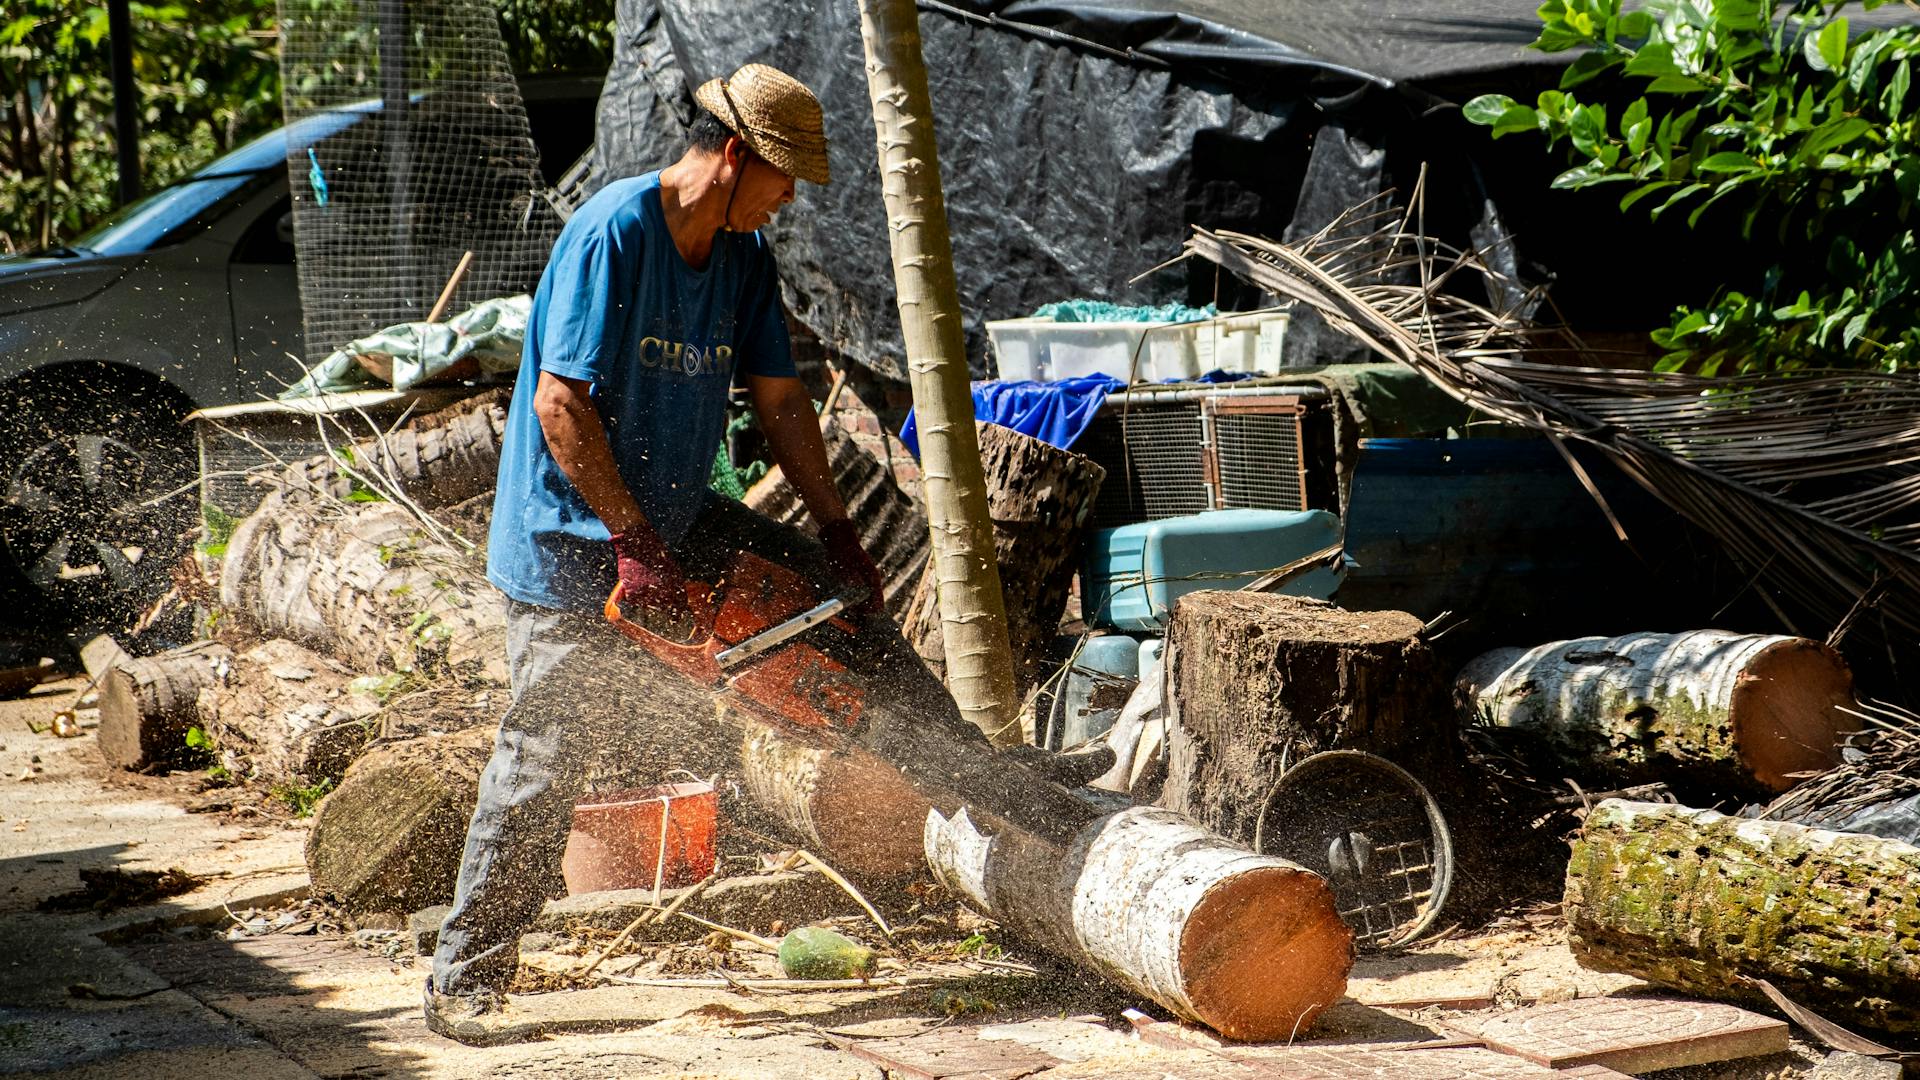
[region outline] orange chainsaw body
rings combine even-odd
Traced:
[[[689,583],[689,605],[695,617],[693,640],[677,642],[628,619],[620,605],[622,593],[618,584],[604,606],[607,620],[661,661],[703,686],[727,690],[744,706],[774,723],[810,730],[847,731],[857,723],[863,710],[864,690],[850,670],[801,636],[783,643],[729,671],[719,665],[717,654],[812,609],[820,600],[808,581],[793,570],[741,551],[718,583]],[[828,622],[849,633],[858,629],[837,616]]]

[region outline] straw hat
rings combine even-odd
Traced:
[[[715,78],[701,85],[694,94],[696,100],[745,141],[754,152],[788,175],[824,186],[830,182],[822,109],[812,92],[792,76],[764,64],[747,64],[728,78]]]

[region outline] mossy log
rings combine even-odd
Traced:
[[[296,640],[366,671],[429,669],[443,662],[460,673],[499,687],[507,684],[504,655],[505,600],[486,580],[474,554],[433,538],[410,511],[392,502],[334,504],[276,491],[234,530],[220,573],[220,607],[260,635]]]
[[[304,849],[314,892],[336,898],[354,913],[406,913],[451,901],[468,824],[477,801],[479,778],[492,751],[494,731],[477,727],[461,732],[394,743],[372,749],[347,769],[339,786],[318,805]]]
[[[239,778],[298,787],[338,780],[376,732],[372,719],[382,707],[374,695],[350,689],[355,673],[346,665],[283,639],[272,639],[236,656],[220,677],[200,689],[198,711],[201,724],[229,767]]]
[[[1049,674],[1049,654],[1085,547],[1091,511],[1105,476],[1104,468],[1087,458],[1000,425],[976,421],[1017,686],[1023,694]],[[945,651],[935,576],[927,573],[922,579],[903,620],[903,633],[919,655],[937,671],[943,670]]]
[[[1681,806],[1607,800],[1590,815],[1570,862],[1564,906],[1572,950],[1583,965],[1706,996],[1764,1004],[1765,1000],[1746,979],[1763,977],[1793,1000],[1843,1024],[1904,1033],[1920,1032],[1920,848],[1897,841],[1767,821],[1748,820]]]
[[[226,646],[210,641],[201,641],[147,658],[124,660],[102,675],[98,743],[107,763],[127,770],[142,770],[179,763],[188,751],[185,740],[189,729],[199,724],[198,695],[203,688],[213,684],[232,659]]]
[[[1403,612],[1349,612],[1322,601],[1280,595],[1202,590],[1178,599],[1167,635],[1177,720],[1169,732],[1168,775],[1159,804],[1188,815],[1222,835],[1250,842],[1261,807],[1285,768],[1323,750],[1352,749],[1377,754],[1429,778],[1446,765],[1455,737],[1444,669],[1422,635],[1423,621]]]
[[[1710,631],[1677,634],[1642,633],[1493,650],[1473,660],[1459,674],[1454,695],[1463,720],[1521,732],[1535,749],[1579,776],[1603,783],[1665,782],[1742,795],[1775,794],[1836,764],[1841,733],[1859,730],[1860,721],[1836,707],[1853,703],[1852,676],[1838,653],[1811,639]]]

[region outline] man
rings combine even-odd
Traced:
[[[881,610],[881,576],[862,548],[829,471],[812,402],[794,373],[771,254],[757,230],[794,196],[796,178],[825,186],[829,173],[820,105],[802,84],[774,68],[750,64],[695,91],[702,109],[684,156],[660,172],[613,182],[577,210],[558,240],[535,297],[503,446],[490,540],[488,577],[509,596],[508,645],[513,705],[503,720],[467,836],[454,904],[440,931],[425,1007],[429,1027],[451,1038],[482,1045],[541,1033],[501,995],[517,966],[517,939],[537,913],[552,882],[596,751],[662,769],[706,756],[673,740],[700,729],[681,718],[711,713],[712,701],[607,626],[599,611],[617,580],[627,601],[665,622],[688,615],[688,581],[711,581],[736,550],[749,550],[801,571],[827,596],[864,592],[857,654],[845,659],[868,683],[872,700],[984,744]],[[707,477],[724,432],[728,389],[742,376],[773,456],[821,529],[818,542],[708,492]]]

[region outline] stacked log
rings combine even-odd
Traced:
[[[1573,951],[1582,964],[1597,970],[1623,973],[1690,993],[1761,1004],[1766,1000],[1750,979],[1766,979],[1790,999],[1833,1020],[1895,1032],[1920,1032],[1920,848],[1891,840],[1768,821],[1748,820],[1681,806],[1607,800],[1590,815],[1569,866],[1564,908]]]
[[[1422,635],[1423,621],[1403,612],[1348,612],[1319,600],[1258,593],[1203,591],[1183,595],[1176,604],[1167,637],[1177,718],[1169,733],[1167,779],[1159,802],[1226,836],[1251,841],[1261,808],[1284,770],[1318,752],[1350,748],[1376,754],[1428,777],[1445,765],[1456,740],[1444,669]]]
[[[451,901],[465,834],[477,800],[479,778],[493,749],[493,731],[477,728],[451,734],[410,740],[374,748],[350,766],[338,788],[319,804],[306,844],[306,860],[315,893],[334,897],[353,913],[407,913]]]
[[[1514,731],[1538,752],[1582,778],[1607,785],[1659,781],[1709,792],[1753,796],[1778,794],[1807,776],[1837,765],[1840,737],[1861,728],[1858,719],[1840,709],[1853,703],[1852,675],[1833,649],[1804,638],[1697,631],[1679,634],[1638,633],[1614,638],[1588,638],[1491,651],[1475,659],[1459,674],[1455,697],[1463,721]]]
[[[409,509],[390,502],[342,504],[326,515],[316,513],[285,491],[271,495],[232,534],[221,570],[220,605],[262,635],[285,637],[366,669],[425,670],[441,664],[495,685],[506,685],[504,650],[505,599],[480,576],[474,554],[430,535]]]
[[[414,420],[399,430],[376,437],[344,441],[342,457],[351,462],[355,470],[394,482],[408,499],[427,510],[447,506],[493,491],[510,389],[495,389]],[[324,455],[291,464],[279,477],[277,487],[299,498],[350,501],[358,483],[334,457]]]
[[[98,742],[107,763],[125,769],[139,771],[180,763],[188,754],[187,732],[200,724],[199,697],[201,690],[216,683],[232,660],[231,651],[215,641],[201,641],[147,658],[122,660],[102,677]]]
[[[1050,674],[1049,656],[1088,536],[1090,515],[1106,470],[1090,459],[1003,426],[976,421],[1017,685],[1023,694]],[[945,668],[944,648],[936,580],[924,574],[903,622],[903,632],[916,651],[937,672]]]
[[[376,732],[371,720],[382,708],[375,695],[351,688],[355,673],[344,664],[286,640],[272,639],[238,655],[221,676],[198,691],[198,711],[201,724],[238,778],[278,785],[307,786],[326,781],[337,781]]]

